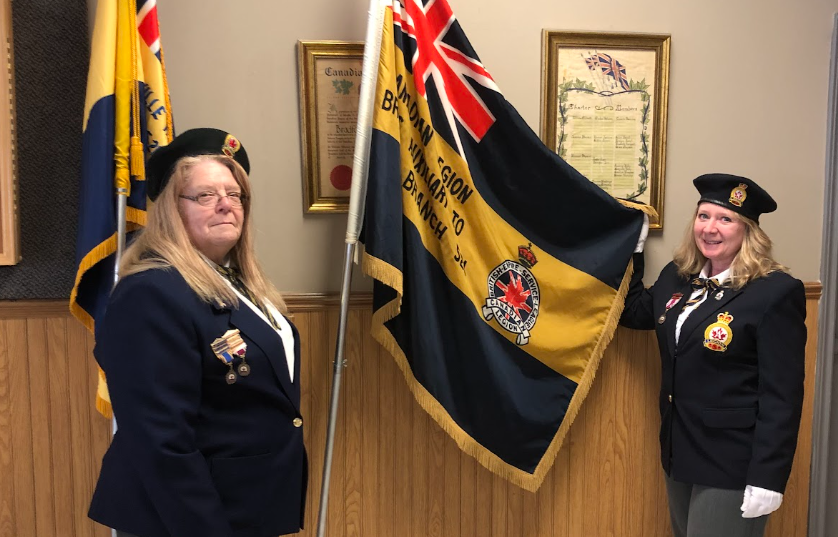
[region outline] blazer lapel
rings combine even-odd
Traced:
[[[299,413],[299,382],[292,384],[288,369],[288,365],[281,339],[274,329],[251,310],[247,304],[240,303],[239,308],[230,310],[230,323],[237,328],[259,347],[267,357],[283,390]],[[298,369],[299,360],[295,359],[295,370]],[[299,338],[295,336],[295,351]],[[298,378],[297,372],[294,379]]]
[[[708,319],[720,311],[732,300],[742,292],[736,290],[725,288],[710,296],[695,309],[687,318],[682,327],[679,339],[678,347],[680,347],[693,331],[701,327],[705,327],[711,323]]]
[[[290,384],[294,399],[292,401],[299,401],[301,396],[300,379],[301,362],[300,341],[299,333],[294,324],[288,319],[288,323],[291,327],[294,340],[294,373],[293,380]]]

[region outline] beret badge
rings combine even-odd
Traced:
[[[240,149],[241,145],[237,138],[230,134],[227,134],[223,144],[221,150],[227,157],[233,158],[238,150]]]
[[[741,182],[737,187],[733,188],[730,195],[729,202],[737,207],[741,207],[747,197],[745,190],[749,186]]]

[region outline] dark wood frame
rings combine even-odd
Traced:
[[[12,31],[12,9],[11,0],[0,0],[0,45],[6,60],[6,69],[0,68],[0,265],[14,265],[20,260],[17,189],[15,139],[14,84],[14,63]]]

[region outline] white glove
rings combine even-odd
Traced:
[[[644,249],[645,242],[647,238],[649,229],[649,219],[648,215],[644,213],[643,217],[644,217],[643,225],[641,231],[634,253],[642,253]]]
[[[743,518],[754,518],[770,514],[778,509],[782,502],[783,494],[773,491],[754,486],[748,485],[744,492],[743,503],[741,509]]]

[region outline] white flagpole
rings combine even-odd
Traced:
[[[125,247],[127,222],[126,224],[127,200],[128,194],[126,189],[122,188],[116,188],[117,200],[117,249],[114,260],[113,279],[113,287],[116,286],[119,280],[119,266]],[[117,431],[117,422],[114,414],[111,421],[112,430],[111,431],[111,439]],[[111,537],[117,537],[117,533],[115,529],[111,529]]]
[[[117,200],[117,250],[115,254],[113,276],[113,286],[115,287],[119,279],[119,265],[125,248],[126,234],[126,223],[127,201],[128,194],[126,189],[122,188],[116,188]]]
[[[341,288],[341,302],[338,334],[336,342],[332,388],[331,392],[318,520],[317,537],[325,537],[332,459],[342,371],[346,364],[344,357],[344,348],[353,258],[362,225],[367,185],[374,104],[385,7],[389,4],[391,0],[370,0],[364,52],[356,134],[354,159],[346,237],[345,241],[346,245]]]
[[[362,77],[355,145],[353,172],[351,183],[350,202],[347,225],[346,244],[356,243],[362,226],[367,185],[373,114],[383,21],[386,6],[391,5],[391,0],[370,0],[370,8],[362,69]]]

